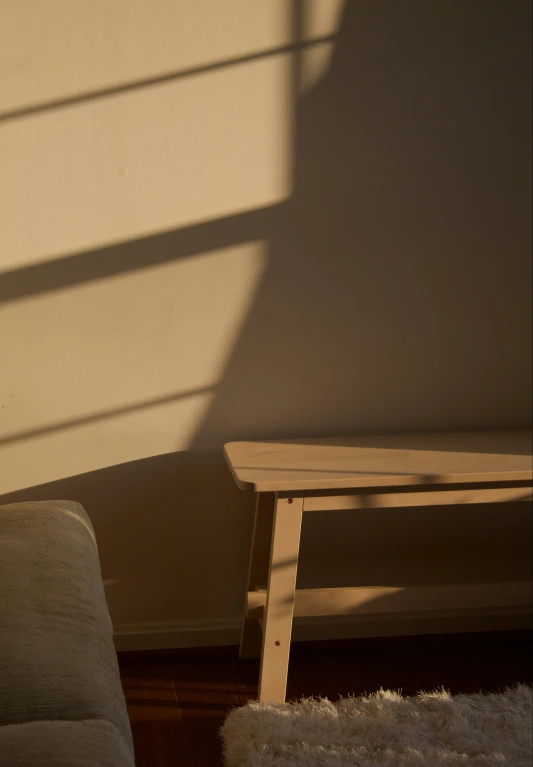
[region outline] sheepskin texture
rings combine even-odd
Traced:
[[[306,699],[292,704],[270,704],[253,701],[229,714],[221,730],[227,767],[491,767],[532,767],[532,689],[522,684],[498,694],[477,694],[452,696],[444,690],[404,697],[397,693],[383,690],[366,696],[345,698],[334,704],[326,699]]]

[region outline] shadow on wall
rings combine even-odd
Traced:
[[[434,5],[416,4],[416,25],[411,2],[386,3],[386,15],[380,4],[347,3],[329,72],[319,86],[296,102],[293,196],[278,206],[13,271],[2,278],[4,301],[255,240],[267,241],[267,266],[254,303],[206,416],[191,447],[217,447],[230,439],[299,437],[359,433],[526,425],[531,422],[531,162],[529,36],[523,22],[526,3],[517,2],[510,8],[491,2],[481,15],[476,5],[455,1]]]
[[[59,480],[3,496],[0,503],[12,503],[24,500],[76,499],[87,509],[95,528],[104,577],[111,581],[107,594],[114,621],[163,621],[177,618],[225,617],[238,614],[242,606],[242,562],[239,557],[248,547],[253,515],[249,513],[251,497],[237,490],[220,456],[212,451],[185,451],[136,461]]]
[[[191,444],[191,452],[151,458],[12,493],[4,499],[71,497],[84,503],[96,525],[105,572],[119,580],[109,598],[114,616],[120,620],[121,606],[129,601],[128,616],[239,615],[251,524],[252,499],[236,490],[219,454],[223,443],[234,439],[304,437],[362,433],[527,425],[531,420],[531,168],[530,47],[527,3],[477,5],[455,0],[439,3],[347,3],[330,70],[318,86],[298,101],[295,109],[294,191],[287,203],[14,271],[3,278],[2,297],[6,301],[258,239],[268,243],[268,263],[254,303],[206,415]],[[353,519],[336,528],[340,548]],[[370,524],[369,517],[357,517],[358,535]],[[330,532],[315,524],[316,543]]]

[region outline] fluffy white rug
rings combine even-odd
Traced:
[[[521,685],[498,694],[451,695],[444,691],[420,693],[415,697],[405,698],[394,692],[384,691],[358,698],[345,698],[334,704],[326,699],[309,699],[293,704],[271,704],[252,702],[229,713],[221,731],[227,767],[506,767],[532,767],[532,689]]]

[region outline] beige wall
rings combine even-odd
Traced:
[[[392,1],[365,3],[330,0],[124,1],[3,2],[0,9],[1,293],[1,491],[6,499],[58,497],[80,499],[95,521],[112,617],[121,627],[233,626],[239,614],[250,532],[252,499],[234,488],[221,456],[221,445],[230,439],[528,425],[531,421],[531,197],[530,2]],[[302,580],[317,578],[319,559],[329,580],[381,582],[397,571],[406,581],[425,577],[457,542],[458,525],[466,542],[457,555],[456,578],[475,578],[474,559],[494,578],[511,563],[517,578],[527,572],[527,515],[522,509],[445,511],[436,521],[420,510],[382,518],[315,515],[304,531]]]

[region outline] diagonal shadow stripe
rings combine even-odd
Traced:
[[[248,242],[265,236],[272,213],[281,207],[282,204],[237,214],[218,219],[132,240],[98,248],[7,271],[0,275],[0,304],[31,296],[155,266],[223,247]]]
[[[282,46],[250,54],[223,60],[182,70],[174,71],[149,78],[140,79],[135,81],[94,91],[90,91],[55,100],[47,101],[9,111],[0,112],[0,122],[5,122],[20,119],[63,108],[75,106],[87,102],[108,98],[138,90],[212,72],[221,69],[245,64],[271,57],[296,52],[313,46],[331,42],[335,39],[336,35],[328,35]]]
[[[114,417],[129,414],[153,407],[171,403],[194,396],[210,393],[216,391],[216,385],[205,387],[201,387],[124,406],[103,411],[74,419],[66,420],[43,427],[14,433],[0,438],[0,446],[14,443],[66,430],[72,428],[102,421]]]

